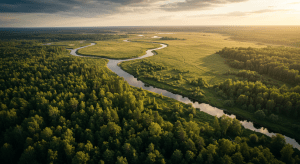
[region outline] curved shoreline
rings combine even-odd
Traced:
[[[126,59],[120,60],[107,58],[103,58],[109,60],[107,64],[108,68],[119,76],[124,78],[131,86],[136,86],[134,87],[142,88],[149,91],[157,93],[184,103],[187,104],[192,103],[195,108],[199,108],[200,110],[213,116],[221,117],[224,114],[232,118],[236,118],[237,117],[233,114],[228,115],[222,110],[204,103],[199,104],[198,102],[194,102],[187,97],[183,97],[182,95],[176,94],[173,93],[167,90],[158,88],[154,88],[153,86],[145,86],[145,83],[139,80],[132,75],[122,69],[118,64],[124,61],[127,61],[140,59],[148,57],[155,55],[152,51],[162,49],[168,46],[168,45],[160,43],[159,44],[163,46],[161,47],[147,50],[145,55],[135,58]],[[259,129],[255,128],[253,123],[254,122],[245,120],[243,121],[239,120],[241,123],[245,128],[253,131],[262,133],[270,137],[277,134],[269,132],[267,128],[261,127]],[[71,50],[71,55],[82,57],[102,58],[104,57],[94,56],[85,56],[77,54],[77,52],[79,49],[95,45],[97,43],[91,43],[91,45],[86,46]],[[295,148],[299,149],[300,151],[300,146],[295,139],[289,138],[291,137],[284,136],[286,140],[286,142],[290,144]]]
[[[141,54],[133,56],[123,57],[115,58],[108,56],[102,55],[98,55],[84,54],[79,52],[79,49],[85,48],[91,46],[98,44],[96,43],[91,43],[93,44],[82,47],[76,48],[76,52],[73,54],[71,55],[77,56],[94,57],[102,58],[110,60],[122,60],[133,59],[137,59],[144,56],[144,54]],[[145,43],[157,44],[161,44],[163,43],[155,42],[142,42]],[[123,42],[140,42],[138,41],[133,41],[127,40],[123,40]],[[159,47],[153,46],[153,47],[151,50],[155,51],[153,50],[161,47]],[[150,50],[148,48],[144,48],[142,49],[146,49],[146,51]],[[168,44],[163,44],[166,45]],[[74,49],[69,49],[72,50]],[[144,50],[143,51],[144,53]]]

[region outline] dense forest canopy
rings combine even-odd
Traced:
[[[0,138],[0,156],[2,163],[105,163],[109,164],[142,163],[260,163],[300,163],[299,152],[294,150],[291,145],[285,143],[284,137],[278,134],[270,139],[263,135],[251,134],[243,128],[237,119],[232,119],[224,115],[220,118],[210,116],[198,111],[190,105],[185,105],[162,96],[138,88],[134,88],[111,72],[105,66],[107,61],[102,59],[92,59],[69,56],[64,48],[49,46],[38,46],[38,42],[32,41],[25,41],[5,42],[1,41],[0,46],[0,127],[1,131]]]
[[[229,60],[225,61],[231,66],[235,68],[244,69],[255,71],[263,75],[268,75],[274,78],[288,83],[295,84],[300,84],[300,77],[299,73],[300,69],[300,49],[296,48],[280,47],[270,47],[258,49],[249,47],[250,48],[241,48],[243,47],[235,48],[228,48],[226,47],[221,50],[222,51],[216,52],[225,58]]]
[[[285,115],[291,118],[299,119],[300,107],[300,77],[299,73],[300,67],[299,63],[300,57],[299,59],[300,50],[296,48],[278,47],[269,47],[260,49],[250,48],[225,48],[218,52],[222,57],[227,58],[226,63],[235,68],[246,69],[239,72],[237,75],[244,77],[254,82],[242,81],[232,82],[230,79],[217,86],[220,89],[219,94],[229,98],[233,98],[237,104],[239,104],[244,109],[251,111],[264,110],[260,113],[265,113],[266,115],[275,114]],[[267,86],[258,82],[262,77],[261,75],[267,75],[276,79],[283,81],[287,83],[297,85],[289,89],[285,84],[279,88],[271,85]],[[300,130],[300,125],[294,125],[296,132]]]
[[[278,115],[284,115],[290,118],[298,120],[300,111],[300,87],[298,86],[291,88],[289,88],[284,85],[280,88],[272,87],[268,87],[260,82],[238,81],[233,82],[232,80],[228,80],[216,86],[218,94],[228,100],[228,106],[233,106],[233,103],[237,105],[242,109],[247,110],[251,112],[256,112],[260,110],[268,117],[272,117]],[[300,133],[300,126],[295,123],[292,127],[296,132]],[[270,118],[274,123],[280,120],[274,119]],[[285,122],[280,122],[283,124]]]

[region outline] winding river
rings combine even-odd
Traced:
[[[149,57],[154,55],[153,50],[158,50],[166,47],[168,46],[164,44],[160,44],[161,46],[162,47],[147,50],[145,55],[142,56],[137,58],[120,60],[109,59],[109,61],[107,65],[108,68],[114,72],[119,76],[124,78],[130,85],[140,88],[163,95],[167,97],[172,98],[181,102],[188,104],[188,103],[192,103],[195,108],[199,108],[200,110],[213,116],[221,117],[224,114],[232,118],[236,118],[236,116],[232,114],[230,115],[226,114],[223,110],[213,107],[208,104],[203,103],[199,104],[198,102],[194,102],[187,98],[188,97],[184,97],[181,95],[172,93],[166,90],[161,89],[150,86],[145,86],[145,84],[141,81],[137,80],[137,78],[121,69],[118,65],[118,63],[125,61],[135,60],[144,58]],[[247,129],[249,129],[256,132],[259,132],[271,137],[272,136],[277,134],[275,133],[269,132],[267,128],[262,127],[256,128],[252,122],[245,120],[240,120],[241,124]],[[299,149],[300,151],[300,146],[295,139],[285,136],[286,142],[290,144],[295,148]],[[91,45],[86,46],[75,49],[72,49],[70,54],[75,56],[86,57],[96,57],[94,56],[83,56],[76,54],[79,49],[95,45],[95,43],[91,43]],[[128,42],[128,39],[123,41]]]

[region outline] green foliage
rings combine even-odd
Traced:
[[[280,85],[277,81],[273,79],[268,77],[268,76],[261,75],[257,72],[256,71],[244,70],[239,70],[239,72],[235,72],[229,71],[224,75],[234,75],[238,77],[240,77],[244,80],[247,80],[252,82],[261,81],[263,84],[268,85],[275,86],[279,87]],[[243,67],[244,66],[239,67],[242,69]]]
[[[258,142],[258,136],[255,134],[251,134],[249,137],[251,142],[255,144],[256,143]]]
[[[239,152],[235,153],[232,157],[232,161],[236,164],[243,164],[244,163],[244,159],[241,153]]]
[[[116,164],[128,164],[126,157],[120,156],[122,157],[118,156],[117,159],[117,160]]]
[[[255,82],[243,81],[237,81],[233,82],[230,80],[226,80],[226,81],[215,86],[221,92],[235,101],[237,105],[251,112],[256,112],[255,117],[259,119],[263,119],[266,117],[271,119],[268,119],[274,122],[280,119],[275,116],[278,114],[282,114],[287,116],[290,118],[299,118],[300,102],[300,95],[299,86],[288,88],[284,85],[279,88],[273,87],[269,87],[265,85],[258,81],[254,83]],[[298,132],[297,128],[294,129]],[[265,116],[262,116],[264,112]],[[266,109],[264,111],[261,109]]]
[[[3,160],[3,163],[13,163],[14,159],[15,161],[14,156],[15,156],[14,151],[12,145],[8,144],[9,143],[4,143],[0,150],[0,159]]]
[[[260,110],[259,110],[254,113],[256,118],[260,120],[263,120],[265,118],[265,114],[264,111]]]
[[[277,135],[272,136],[271,146],[271,150],[275,156],[279,156],[280,154],[280,152],[282,149],[286,144],[286,142],[284,136],[280,134],[275,134]]]
[[[286,145],[281,149],[280,154],[281,152],[281,157],[282,161],[288,163],[293,164],[295,161],[292,156],[294,152],[292,145],[288,144]]]
[[[182,159],[182,155],[183,156],[180,150],[176,149],[173,153],[171,158],[173,163],[180,163]]]
[[[161,37],[160,40],[184,40],[186,39],[181,39],[170,37]]]
[[[226,155],[231,155],[234,151],[235,153],[236,148],[234,144],[232,144],[232,142],[230,140],[226,139],[221,139],[218,141],[219,145],[219,153],[221,156]]]
[[[269,120],[273,122],[277,122],[279,119],[277,115],[273,114],[272,114],[268,117],[268,121]]]
[[[106,40],[113,39],[126,38],[129,36],[125,35],[120,35],[100,34],[84,34],[86,35],[80,34],[53,34],[39,33],[35,34],[27,33],[18,33],[6,32],[4,31],[0,33],[2,37],[1,38],[1,39],[8,40],[16,39],[17,40],[23,39],[30,40],[38,40],[43,42],[60,41],[79,40]]]
[[[72,160],[72,164],[86,164],[90,159],[90,157],[88,153],[85,153],[81,151],[78,151]]]
[[[243,133],[242,124],[241,126],[240,121],[235,118],[232,120],[232,123],[229,128],[231,129],[228,129],[232,132],[230,133],[236,134],[234,135],[239,136]]]
[[[169,69],[167,67],[163,66],[164,65],[158,63],[145,60],[141,61],[142,65],[140,65],[134,69],[134,75],[141,77],[143,77],[153,79],[157,81],[159,81],[160,78],[154,74],[154,71]],[[180,78],[180,77],[175,78],[179,80]],[[182,76],[180,75],[177,76],[181,76],[181,78],[182,80]]]
[[[201,87],[208,87],[208,84],[203,78],[199,77],[198,79],[191,80],[190,84],[191,83],[193,85]]]
[[[243,47],[235,48],[229,48],[225,47],[220,51],[216,53],[220,54],[223,57],[227,59],[227,63],[234,68],[245,69],[258,72],[260,74],[265,74],[270,76],[276,79],[292,84],[300,84],[300,74],[299,76],[300,67],[299,63],[300,59],[298,54],[300,53],[299,49],[295,48],[281,47],[270,47],[258,49],[252,48],[251,47],[247,48],[241,48]],[[250,79],[257,79],[260,77],[256,73],[244,71],[245,72],[239,72],[240,76],[248,77]]]
[[[226,135],[226,133],[228,129],[232,122],[232,119],[225,115],[224,115],[220,118],[221,132]]]
[[[161,128],[159,124],[152,122],[148,129],[151,135],[155,135],[159,136],[161,133]]]
[[[235,104],[233,100],[225,100],[224,103],[225,106],[229,107],[233,107]]]

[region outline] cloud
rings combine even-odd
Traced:
[[[21,13],[53,13],[64,10],[71,9],[72,7],[66,3],[58,2],[60,1],[51,0],[47,2],[48,1],[40,1],[40,2],[32,0],[22,0],[20,1],[16,0],[13,0],[9,1],[4,1],[0,2],[0,11],[3,13],[16,13],[14,12]]]
[[[201,17],[205,16],[218,17],[240,17],[250,15],[256,14],[260,14],[272,12],[286,11],[290,11],[291,10],[284,9],[280,9],[276,10],[272,9],[262,9],[264,10],[259,10],[247,12],[243,12],[237,11],[223,14],[219,14],[203,15],[195,15],[190,17]]]
[[[231,12],[227,14],[223,14],[222,16],[229,16],[234,17],[245,16],[248,14],[244,12],[240,12],[238,11],[236,12]],[[216,16],[218,16],[217,14]]]
[[[252,14],[250,13],[258,14],[271,12],[283,11],[281,10],[267,9],[262,9],[264,10],[260,10],[249,12],[247,13]]]
[[[300,2],[290,2],[292,3],[287,3],[292,5],[295,4],[300,4]]]
[[[89,17],[92,15],[97,15],[110,14],[130,12],[145,11],[145,9],[152,10],[175,11],[179,11],[201,9],[205,9],[216,6],[222,4],[234,3],[243,2],[249,0],[183,0],[174,0],[110,0],[2,0],[0,3],[0,13],[46,13],[50,14],[57,13],[63,13],[66,15]]]
[[[249,0],[186,0],[183,2],[177,2],[165,4],[160,6],[162,10],[169,11],[183,11],[201,9],[208,9],[212,7],[214,7],[218,5],[226,4],[231,3],[236,3],[248,1]]]
[[[111,13],[122,12],[120,8],[124,6],[139,7],[143,6],[147,6],[151,4],[162,0],[5,0],[0,2],[0,13],[46,13],[50,14],[57,13],[63,13],[67,15],[78,16],[86,16],[88,17],[92,15],[113,14]]]
[[[0,22],[7,23],[7,22],[11,23],[12,22],[20,22],[20,19],[16,18],[17,17],[5,16],[0,16]]]
[[[209,9],[223,5],[232,3],[236,3],[248,1],[249,0],[2,0],[0,3],[0,13],[30,13],[57,14],[63,17],[83,17],[87,18],[98,17],[105,17],[109,15],[124,14],[128,13],[143,14],[150,12],[148,11],[157,12],[163,12],[167,11],[174,12],[181,11],[200,10],[204,10]],[[255,14],[278,11],[276,10],[266,9],[250,12],[233,12],[225,14],[221,14],[211,15],[209,16],[245,16],[251,14]]]

